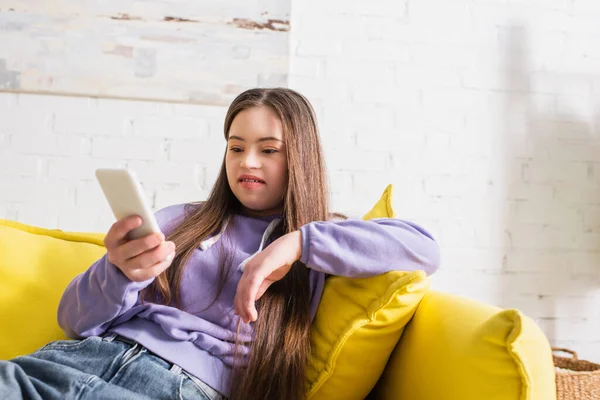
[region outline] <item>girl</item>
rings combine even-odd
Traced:
[[[294,90],[280,88],[248,90],[237,97],[230,106],[223,125],[227,145],[221,170],[207,202],[168,206],[155,214],[163,234],[153,234],[137,240],[125,241],[126,234],[141,223],[138,215],[116,221],[105,236],[106,254],[69,284],[59,304],[58,322],[67,335],[79,340],[52,342],[31,355],[0,363],[0,393],[2,398],[63,399],[71,398],[110,399],[218,399],[302,399],[305,394],[305,369],[309,356],[309,328],[320,300],[327,275],[362,277],[385,273],[394,266],[433,273],[439,266],[438,246],[429,233],[414,224],[396,219],[362,220],[332,220],[328,206],[325,171],[314,112],[308,101]]]

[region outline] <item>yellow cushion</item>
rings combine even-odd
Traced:
[[[56,321],[57,309],[62,293],[74,276],[83,271],[104,254],[105,250],[102,242],[103,234],[70,233],[39,228],[7,220],[0,219],[0,327],[0,359],[8,359],[32,352],[50,341],[66,338]]]
[[[311,331],[311,341],[313,352],[307,369],[308,399],[363,399],[375,385],[384,369],[390,355],[430,284],[423,271],[406,272],[394,271],[373,277],[356,279],[341,277],[331,277],[327,279],[322,298]],[[365,215],[364,219],[391,217],[395,215],[392,206],[392,188],[390,184],[375,206]]]
[[[452,400],[548,400],[555,399],[555,378],[550,345],[541,330],[531,319],[514,309],[505,310],[452,294],[431,291],[426,294],[391,358],[378,386],[377,397],[386,400],[398,399],[423,400],[439,399]]]

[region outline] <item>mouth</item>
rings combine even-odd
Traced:
[[[238,181],[241,183],[256,184],[263,184],[267,183],[263,180],[257,177],[253,176],[241,176]]]

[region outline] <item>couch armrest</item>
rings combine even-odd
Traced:
[[[445,293],[430,291],[422,300],[414,316],[391,356],[376,390],[377,398],[409,400],[514,400],[548,400],[556,398],[555,375],[550,345],[538,326],[530,319],[517,310],[512,309],[504,310],[473,300]]]

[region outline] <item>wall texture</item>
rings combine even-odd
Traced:
[[[599,33],[600,2],[573,0],[533,0],[375,1],[294,0],[291,5],[289,86],[307,95],[317,110],[331,178],[334,208],[357,216],[369,208],[389,182],[395,184],[395,206],[400,217],[413,220],[429,228],[442,245],[443,266],[433,283],[435,288],[469,296],[504,307],[516,307],[533,317],[555,344],[574,348],[585,358],[600,361],[600,145],[599,135],[600,49],[595,45]],[[129,166],[137,171],[154,208],[205,197],[215,177],[223,153],[222,122],[226,109],[221,105],[194,105],[22,94],[0,94],[0,217],[69,230],[105,230],[113,219],[92,173],[99,166]],[[0,46],[0,57],[7,48]]]
[[[317,104],[338,204],[344,208],[364,211],[388,182],[395,184],[395,205],[400,217],[416,220],[431,230],[442,244],[442,268],[434,282],[434,288],[467,295],[505,307],[518,307],[534,318],[554,343],[577,349],[582,355],[600,361],[600,142],[599,137],[600,47],[594,45],[600,33],[600,3],[589,0],[428,0],[410,1],[382,0],[374,2],[297,0],[292,3],[292,50],[290,85],[303,91]]]
[[[228,105],[231,96],[250,86],[287,85],[290,1],[262,0],[243,2],[211,0],[205,1],[153,0],[146,1],[124,0],[110,2],[91,0],[32,1],[5,0],[0,3],[0,89],[20,91],[118,97],[190,102],[214,105]]]

